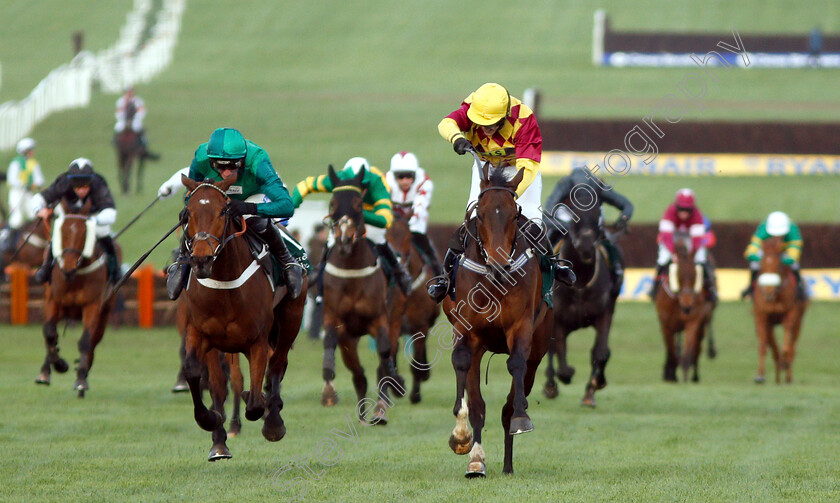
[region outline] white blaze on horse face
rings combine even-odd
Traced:
[[[200,204],[205,205],[210,203],[211,202],[207,199],[200,199],[199,202]]]
[[[697,294],[702,290],[703,284],[703,272],[702,265],[698,264],[695,264],[695,281],[694,290]]]
[[[671,291],[675,293],[679,292],[678,268],[677,264],[672,262],[669,266],[669,272],[668,276],[669,282],[669,287]]]

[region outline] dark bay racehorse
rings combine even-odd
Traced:
[[[195,420],[204,430],[213,432],[213,444],[208,461],[230,458],[231,454],[225,443],[224,406],[227,389],[220,352],[245,354],[249,361],[250,390],[243,393],[246,418],[251,421],[261,418],[267,410],[262,431],[264,437],[271,442],[281,440],[287,431],[279,412],[283,405],[279,392],[288,362],[288,353],[297,335],[302,320],[305,292],[295,300],[286,296],[286,286],[273,287],[266,275],[258,268],[244,236],[244,223],[238,226],[226,211],[228,198],[226,192],[235,179],[212,183],[202,183],[181,177],[190,194],[184,217],[186,221],[185,232],[190,257],[191,275],[187,287],[182,295],[186,317],[186,354],[183,370],[193,399]],[[202,402],[200,382],[202,362],[207,366],[213,406],[209,411]],[[267,369],[267,380],[270,390],[266,400],[261,393]]]
[[[475,208],[477,218],[470,220],[468,211],[466,229],[473,236],[466,245],[464,259],[456,274],[455,300],[445,297],[443,308],[453,326],[454,347],[451,360],[456,374],[456,397],[453,412],[456,417],[456,425],[449,440],[451,449],[457,454],[470,454],[466,477],[485,477],[485,454],[482,444],[485,416],[485,405],[480,388],[480,372],[481,360],[485,352],[510,354],[506,365],[512,377],[511,388],[502,411],[502,422],[505,434],[504,473],[513,473],[513,435],[533,431],[533,426],[527,412],[527,397],[532,388],[537,368],[546,351],[554,315],[541,297],[542,279],[538,259],[522,233],[517,231],[519,209],[515,201],[515,190],[524,175],[521,170],[509,182],[505,176],[505,169],[492,169],[486,163],[482,170],[481,190]],[[472,430],[467,426],[467,416]]]
[[[699,382],[698,363],[702,342],[710,320],[714,306],[703,288],[703,279],[702,266],[694,264],[684,241],[680,240],[675,244],[676,262],[670,263],[667,280],[662,282],[655,295],[655,304],[666,350],[666,359],[663,375],[663,380],[677,382],[676,370],[678,362],[683,371],[683,380],[687,382],[689,370],[693,369],[692,381]],[[678,354],[678,346],[677,337],[683,332],[682,355]]]
[[[406,268],[413,279],[412,289],[406,297],[399,288],[392,287],[389,305],[390,331],[392,343],[392,359],[398,360],[399,340],[400,334],[408,334],[410,338],[405,349],[412,373],[412,388],[410,394],[411,403],[421,402],[420,383],[430,379],[430,366],[428,362],[426,350],[426,339],[440,312],[440,306],[430,298],[425,289],[425,284],[432,276],[431,270],[426,264],[412,241],[412,236],[408,224],[409,214],[404,214],[395,207],[395,218],[387,233],[387,239],[400,256]]]
[[[388,390],[393,387],[399,396],[404,394],[403,380],[396,373],[392,350],[393,345],[389,329],[387,304],[388,283],[371,245],[364,238],[362,172],[350,180],[340,180],[330,165],[329,175],[334,187],[330,203],[328,220],[335,241],[324,268],[324,305],[323,322],[325,333],[323,367],[324,386],[321,403],[326,406],[334,405],[338,400],[333,382],[335,378],[335,346],[340,346],[343,361],[352,374],[353,384],[360,404],[366,403],[367,381],[358,356],[358,341],[364,334],[371,334],[375,339],[380,361],[377,372],[379,394],[370,422],[382,425],[387,423],[386,411],[389,405]],[[360,406],[355,409],[361,422],[367,421],[365,407]]]
[[[785,372],[785,382],[792,383],[792,365],[803,318],[808,306],[807,299],[797,298],[797,281],[791,269],[782,263],[783,243],[781,237],[772,237],[762,242],[762,257],[753,300],[753,310],[758,340],[758,370],[755,380],[758,384],[765,382],[765,361],[767,346],[771,349],[776,371],[775,377],[776,383],[780,383],[781,373]],[[774,334],[775,325],[782,325],[784,332],[782,347],[780,353]]]
[[[131,124],[136,111],[132,101],[126,111],[126,127],[116,135],[115,144],[117,156],[118,173],[120,182],[120,186],[123,194],[129,193],[133,165],[136,160],[138,163],[135,192],[138,193],[142,191],[144,173],[144,157],[142,154],[142,145],[140,139],[140,134],[132,129]]]
[[[46,320],[43,327],[46,349],[46,356],[36,383],[50,385],[50,367],[62,374],[68,370],[68,364],[59,356],[57,324],[60,320],[82,319],[83,332],[78,344],[80,358],[74,388],[81,399],[89,388],[87,377],[94,359],[94,350],[101,340],[116,299],[112,297],[108,302],[103,302],[107,285],[107,270],[103,251],[96,242],[95,223],[90,217],[91,200],[79,210],[75,210],[63,199],[61,203],[63,214],[54,223],[52,242],[56,263],[52,270],[51,280],[45,287],[44,307]]]
[[[591,374],[587,383],[582,405],[595,407],[595,391],[606,387],[605,369],[610,356],[608,341],[619,285],[614,285],[606,252],[600,243],[602,239],[600,225],[600,204],[593,204],[589,209],[576,211],[574,217],[561,222],[568,231],[560,249],[560,257],[570,261],[577,280],[573,286],[559,285],[555,287],[554,335],[549,344],[548,355],[547,381],[543,391],[548,398],[555,398],[558,393],[554,379],[555,375],[553,356],[557,355],[559,365],[556,373],[559,380],[566,384],[571,382],[575,369],[567,363],[566,339],[572,331],[591,326],[597,332],[591,352]],[[600,201],[600,186],[590,182],[590,187],[597,196],[596,201]]]

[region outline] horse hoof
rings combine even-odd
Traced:
[[[420,392],[412,392],[410,395],[410,401],[413,405],[414,404],[420,403],[421,399],[421,395]]]
[[[179,381],[172,387],[171,392],[173,393],[189,392],[189,387],[187,382],[185,381]]]
[[[564,371],[558,371],[556,374],[557,379],[561,381],[562,383],[567,385],[571,383],[575,372],[575,368],[570,366],[569,365],[568,370]]]
[[[559,395],[559,391],[555,383],[545,385],[543,390],[543,394],[546,398],[553,399]]]
[[[328,407],[335,406],[338,402],[338,397],[336,392],[334,388],[326,385],[322,393],[321,402],[322,406]]]
[[[581,406],[589,407],[594,409],[596,407],[596,403],[594,397],[584,397],[581,402]]]
[[[246,408],[245,416],[247,420],[251,421],[255,421],[263,417],[265,411],[265,407],[256,407],[251,409]]]
[[[471,434],[466,439],[460,440],[456,439],[454,436],[450,436],[449,445],[453,452],[457,455],[464,455],[470,452],[472,448],[473,444]]]
[[[69,370],[69,366],[65,359],[60,358],[51,364],[56,372],[60,373],[64,373],[68,371]]]
[[[77,391],[84,391],[89,389],[89,387],[88,383],[84,380],[76,380],[74,384],[73,389]]]
[[[482,478],[486,477],[486,470],[485,463],[480,461],[471,461],[468,466],[465,477],[469,479],[478,478]]]
[[[210,453],[208,457],[208,461],[213,462],[222,459],[228,459],[232,458],[232,454],[224,443],[219,445],[214,445],[211,449]]]
[[[520,417],[515,417],[511,419],[509,430],[509,435],[515,435],[530,432],[534,429],[532,422],[528,416],[524,416]]]
[[[46,373],[42,373],[35,379],[35,383],[38,384],[50,386],[50,375]]]
[[[764,376],[757,376],[754,378],[754,382],[757,384],[764,384],[766,381],[766,377]]]
[[[285,424],[281,420],[279,426],[273,426],[266,422],[263,426],[262,431],[263,436],[267,441],[274,442],[281,440],[285,436],[286,432]]]
[[[83,390],[78,390],[77,395],[78,398],[84,398],[85,396],[85,390],[81,389]]]
[[[233,419],[230,424],[227,433],[227,437],[232,438],[238,436],[241,432],[241,422],[237,419]]]

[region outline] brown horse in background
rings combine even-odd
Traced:
[[[703,274],[701,265],[695,265],[683,240],[678,240],[675,246],[676,262],[670,264],[667,280],[662,282],[656,293],[655,303],[661,330],[663,334],[666,352],[666,359],[663,375],[663,380],[677,382],[676,370],[678,362],[683,371],[683,380],[687,382],[689,370],[693,368],[692,381],[699,382],[698,363],[702,342],[710,320],[714,305],[703,290]],[[684,335],[681,355],[679,354],[677,337],[681,331]]]
[[[412,372],[412,386],[410,394],[410,401],[415,404],[421,402],[420,383],[429,380],[431,366],[428,362],[426,347],[426,339],[440,312],[440,306],[426,293],[425,284],[432,276],[431,271],[412,241],[412,236],[408,223],[409,214],[405,214],[395,208],[395,218],[386,235],[389,242],[401,257],[402,262],[413,279],[409,295],[405,296],[399,288],[392,287],[389,305],[390,330],[392,345],[392,357],[396,363],[400,335],[407,333],[410,337],[405,349]]]
[[[764,239],[762,246],[762,257],[753,297],[753,310],[758,340],[758,371],[754,381],[759,384],[765,382],[765,366],[766,348],[770,346],[776,369],[776,383],[780,384],[781,372],[785,371],[785,382],[792,383],[792,365],[795,354],[795,347],[799,337],[803,318],[808,306],[808,300],[797,298],[797,280],[790,267],[782,263],[781,256],[784,248],[781,236]],[[780,354],[774,335],[775,325],[781,325],[785,331]]]
[[[186,355],[184,363],[184,374],[188,382],[194,407],[194,418],[201,428],[213,432],[213,444],[208,461],[230,458],[231,454],[225,443],[224,406],[227,390],[220,352],[245,354],[250,364],[250,392],[242,392],[246,405],[245,418],[253,422],[265,415],[262,433],[268,441],[279,441],[287,432],[280,413],[283,405],[279,392],[288,363],[288,353],[297,335],[302,320],[305,291],[296,299],[289,298],[283,285],[274,288],[265,274],[260,270],[249,276],[248,271],[255,262],[244,235],[244,218],[240,231],[227,211],[227,191],[235,178],[214,183],[194,181],[184,176],[182,181],[189,191],[185,214],[185,234],[192,274],[182,296],[186,314]],[[210,391],[213,401],[212,409],[208,410],[202,402],[201,383],[202,363],[207,365]],[[266,400],[261,392],[267,369],[267,383],[270,389]]]
[[[364,172],[349,180],[340,180],[330,165],[329,176],[334,188],[329,209],[329,225],[335,241],[324,268],[324,305],[323,322],[325,333],[324,342],[323,373],[324,385],[321,401],[324,406],[333,406],[337,401],[337,395],[333,382],[335,378],[335,348],[340,345],[343,362],[350,371],[359,404],[355,409],[361,422],[369,421],[365,416],[367,409],[362,404],[367,404],[367,381],[358,356],[358,340],[367,333],[374,337],[380,361],[377,371],[378,395],[370,422],[381,425],[387,424],[386,410],[391,405],[387,392],[391,387],[401,396],[405,392],[402,379],[396,372],[389,326],[387,300],[388,282],[371,246],[364,237],[365,227],[363,219],[363,190],[361,186]]]
[[[524,175],[521,170],[509,182],[505,177],[505,168],[490,170],[486,163],[481,172],[481,190],[475,204],[476,218],[469,219],[471,207],[468,211],[465,229],[472,237],[466,245],[464,259],[456,274],[455,301],[448,296],[443,301],[446,314],[453,326],[454,347],[452,361],[456,376],[456,397],[453,412],[456,417],[456,425],[449,440],[450,446],[456,454],[471,454],[465,477],[485,477],[485,454],[482,444],[485,416],[485,405],[480,388],[480,372],[481,360],[485,352],[510,354],[506,365],[512,377],[511,388],[502,411],[502,422],[505,433],[503,473],[513,473],[513,435],[533,431],[533,425],[526,411],[537,368],[545,354],[553,323],[553,312],[542,300],[542,278],[538,258],[530,247],[527,238],[517,229],[520,212],[515,200],[515,190]],[[467,426],[467,415],[472,431]]]
[[[42,264],[47,246],[50,246],[50,232],[48,227],[42,219],[37,219],[27,223],[19,230],[19,237],[15,243],[9,243],[8,250],[3,251],[0,257],[0,265],[4,268],[13,264],[18,264],[30,269],[37,268]],[[4,274],[0,274],[1,279]]]
[[[89,388],[87,378],[94,359],[94,351],[103,336],[107,321],[116,301],[113,296],[106,303],[105,296],[108,283],[104,252],[96,242],[95,225],[90,218],[91,200],[76,212],[65,200],[61,200],[63,214],[54,223],[53,245],[56,263],[52,270],[51,279],[45,288],[44,308],[46,320],[43,327],[46,349],[46,356],[36,383],[50,385],[50,367],[61,373],[68,371],[68,364],[59,356],[57,324],[60,320],[81,319],[84,331],[78,343],[80,357],[74,389],[81,399]]]
[[[578,281],[572,286],[560,284],[554,289],[554,302],[559,308],[554,310],[554,335],[549,343],[546,374],[547,380],[542,393],[548,398],[554,398],[559,394],[555,382],[554,355],[557,354],[558,366],[556,377],[565,384],[570,383],[576,369],[567,363],[567,338],[574,331],[591,326],[595,329],[596,335],[590,354],[591,373],[587,382],[581,405],[596,407],[595,392],[607,386],[605,371],[610,357],[609,338],[619,287],[614,284],[606,251],[601,244],[602,232],[600,227],[601,209],[600,201],[601,187],[592,182],[587,183],[599,204],[592,204],[589,209],[576,211],[573,221],[566,223],[568,234],[560,245],[560,257],[569,261]]]
[[[117,155],[118,172],[121,190],[123,194],[129,194],[132,175],[132,171],[135,161],[137,162],[135,193],[140,193],[143,187],[144,169],[144,163],[145,159],[142,153],[142,147],[139,133],[134,131],[129,126],[117,134],[115,143]]]

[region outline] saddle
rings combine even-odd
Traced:
[[[259,237],[258,235],[249,228],[244,235],[249,246],[250,252],[268,278],[272,285],[272,289],[284,285],[283,272],[284,266],[274,255],[269,252],[268,247]],[[308,273],[312,271],[312,265],[305,250],[288,232],[284,227],[278,226],[287,248],[293,257]]]

